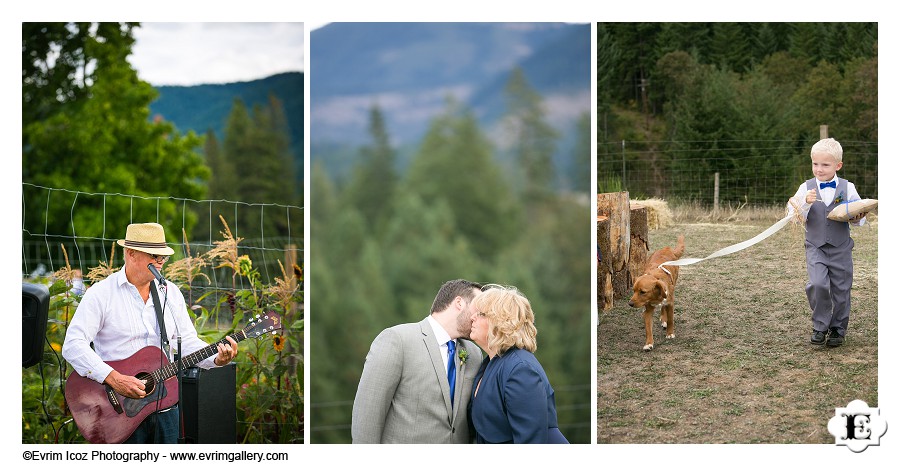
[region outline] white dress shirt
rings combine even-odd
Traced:
[[[127,281],[125,267],[87,289],[68,327],[62,349],[63,356],[80,375],[102,383],[113,369],[103,361],[115,361],[125,359],[147,346],[161,347],[156,311],[151,296],[145,303],[135,286]],[[160,291],[159,295],[170,345],[174,352],[177,348],[177,335],[182,335],[182,353],[186,356],[207,346],[199,337],[187,312],[184,297],[176,285],[167,282],[167,286]],[[215,354],[196,365],[205,368],[214,367]],[[155,280],[149,286],[158,286]],[[90,347],[92,341],[95,349]]]
[[[444,368],[448,367],[448,343],[451,339],[448,333],[430,314],[427,319],[433,330],[440,349]]]
[[[805,181],[798,189],[796,193],[792,198],[800,208],[801,214],[805,220],[812,204],[807,204],[805,199],[807,190]],[[819,198],[829,207],[834,200],[836,194],[836,188],[827,187],[823,189],[818,189],[819,193]],[[843,202],[860,200],[861,199],[853,183],[847,180],[847,192],[842,201]],[[788,202],[788,213],[793,215],[794,209],[794,203]],[[865,224],[865,217],[858,222],[850,222],[855,226],[860,226]],[[826,182],[834,181],[837,186],[838,178],[835,174],[832,180]],[[817,184],[822,182],[816,180]]]

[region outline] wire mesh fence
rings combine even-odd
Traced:
[[[745,203],[751,205],[785,204],[805,180],[811,178],[810,143],[793,141],[765,140],[717,141],[618,141],[598,145],[598,192],[628,191],[633,199],[654,197],[697,203],[711,207],[717,198],[722,203]],[[837,175],[854,183],[862,198],[878,198],[878,142],[840,141],[843,147],[843,167]]]
[[[23,183],[22,278],[35,278],[46,276],[68,264],[86,275],[90,269],[103,262],[114,268],[121,267],[124,261],[121,249],[115,242],[123,237],[128,223],[155,222],[165,226],[168,244],[176,251],[173,259],[207,254],[222,238],[226,227],[220,218],[224,219],[233,236],[243,238],[238,245],[238,254],[249,256],[265,282],[270,283],[282,274],[282,266],[290,273],[291,266],[303,260],[303,207],[266,203],[249,203],[225,200],[197,200],[169,197],[149,197],[116,193],[90,193]],[[201,276],[190,283],[184,294],[196,298],[205,295],[204,302],[191,302],[209,307],[220,297],[218,292],[243,289],[248,286],[244,277],[234,276],[232,269],[217,267],[212,263],[204,267]],[[113,219],[127,219],[127,223]]]

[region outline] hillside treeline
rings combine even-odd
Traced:
[[[471,110],[451,101],[442,113],[432,119],[405,172],[394,170],[397,154],[382,112],[376,105],[369,111],[369,142],[361,148],[352,174],[345,182],[325,170],[323,160],[312,154],[310,197],[311,220],[310,283],[312,325],[310,335],[311,442],[316,443],[349,443],[351,408],[369,345],[382,329],[406,322],[418,322],[426,317],[439,287],[446,281],[457,278],[516,286],[529,298],[535,311],[538,343],[537,355],[555,388],[561,428],[571,442],[590,443],[590,375],[590,258],[586,253],[592,224],[585,183],[578,198],[552,189],[552,170],[549,160],[558,138],[543,118],[541,97],[532,90],[519,72],[514,74],[505,91],[510,100],[505,128],[517,142],[514,149],[521,172],[514,174],[502,169],[493,146]],[[579,124],[581,144],[575,157],[588,166],[590,150],[590,124]]]
[[[598,190],[628,189],[634,197],[651,195],[711,201],[713,173],[723,172],[723,185],[735,188],[723,191],[722,200],[787,199],[810,174],[809,149],[820,136],[820,125],[828,125],[828,135],[843,143],[845,168],[839,174],[855,182],[864,196],[877,197],[877,23],[602,23],[597,25],[597,80]]]

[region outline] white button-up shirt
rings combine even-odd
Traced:
[[[103,361],[115,361],[125,359],[147,346],[161,347],[159,327],[152,297],[144,302],[137,288],[126,279],[125,267],[87,289],[68,327],[62,349],[63,356],[80,375],[102,383],[113,369]],[[167,286],[159,292],[160,303],[164,310],[165,325],[172,351],[177,350],[177,335],[182,335],[182,353],[186,356],[207,346],[199,337],[187,312],[183,295],[176,285],[167,282]],[[212,368],[214,364],[215,354],[196,365],[205,368]],[[155,280],[149,286],[158,286]],[[90,347],[92,341],[95,349]]]
[[[795,204],[800,206],[800,212],[805,220],[808,215],[809,210],[812,204],[807,204],[805,199],[807,190],[805,181],[798,189],[793,197],[794,203],[788,202],[788,213],[793,215]],[[830,205],[834,200],[836,193],[835,188],[828,187],[823,189],[819,189],[819,196],[826,206]],[[856,201],[861,199],[853,183],[848,181],[847,184],[847,192],[843,202]],[[860,226],[865,224],[865,217],[859,221],[851,224],[855,226]],[[839,182],[838,177],[835,175],[830,181]],[[820,181],[816,180],[816,184],[821,183]]]
[[[451,339],[448,333],[433,316],[429,315],[427,319],[431,326],[437,340],[442,357],[444,368],[448,367],[449,354],[448,343]]]

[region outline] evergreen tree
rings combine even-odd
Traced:
[[[206,163],[210,170],[211,174],[208,187],[208,197],[211,199],[236,199],[237,177],[235,171],[235,167],[225,159],[221,151],[218,140],[213,130],[211,129],[207,131],[204,147],[204,153],[206,157]]]
[[[663,23],[660,32],[656,37],[656,56],[661,56],[674,51],[683,51],[688,53],[696,58],[701,57],[705,57],[709,54],[713,25],[709,23]]]
[[[360,151],[360,161],[355,167],[352,179],[347,189],[347,194],[350,204],[356,206],[366,219],[369,224],[378,225],[389,210],[390,202],[394,192],[397,176],[394,170],[394,163],[395,155],[390,143],[383,113],[376,104],[370,109],[369,132],[372,140],[370,145],[363,147]]]
[[[635,103],[645,112],[649,112],[649,81],[654,64],[660,55],[660,51],[656,48],[656,36],[662,29],[662,23],[610,23],[610,30],[617,43],[617,47],[621,54],[616,72],[616,92],[617,98]]]
[[[235,173],[241,173],[235,178],[233,199],[248,203],[263,204],[294,205],[300,200],[295,193],[293,158],[290,152],[290,143],[283,108],[279,100],[270,96],[269,106],[255,105],[250,113],[241,99],[235,99],[226,127],[223,150],[225,163],[231,166]],[[239,232],[234,234],[251,238],[288,236],[287,219],[279,206],[255,206],[251,209],[243,209],[237,219],[233,219],[233,229]],[[232,212],[222,213],[228,219]]]
[[[871,23],[846,23],[846,39],[842,46],[840,54],[841,59],[845,61],[861,58],[877,58],[877,41],[878,23],[873,22]]]
[[[751,55],[749,40],[745,35],[739,23],[714,23],[712,30],[712,38],[710,46],[710,51],[709,62],[723,69],[728,70],[741,72],[745,71],[749,68]]]
[[[427,316],[435,293],[446,280],[460,277],[472,279],[478,265],[466,236],[457,233],[460,228],[459,222],[470,221],[465,218],[456,220],[447,199],[437,199],[431,202],[425,202],[414,192],[400,192],[397,197],[395,212],[388,224],[382,246],[386,263],[385,272],[387,279],[392,285],[392,294],[396,300],[397,307],[392,315],[390,309],[381,320],[385,326],[403,322],[417,321]]]
[[[608,27],[601,22],[597,27],[597,81],[596,85],[597,105],[597,121],[598,125],[597,138],[598,145],[608,141],[610,119],[612,115],[611,106],[613,102],[615,75],[620,55],[617,45]]]
[[[517,67],[513,70],[505,89],[507,112],[504,118],[506,135],[512,145],[513,156],[524,173],[524,193],[526,201],[535,201],[547,198],[552,192],[555,173],[553,159],[558,135],[557,131],[544,121],[544,114],[541,97],[528,83],[522,69]]]
[[[761,23],[756,30],[755,38],[754,53],[755,62],[759,63],[760,61],[782,49],[775,31],[770,23]]]
[[[796,23],[791,35],[790,40],[789,50],[792,55],[806,60],[808,64],[814,65],[821,60],[829,60],[824,49],[825,40],[823,32],[823,26],[819,23]]]
[[[429,206],[444,200],[452,213],[457,232],[465,238],[477,255],[485,260],[491,260],[497,252],[516,238],[519,231],[521,216],[519,207],[514,201],[511,191],[494,159],[490,145],[480,130],[474,117],[470,112],[461,110],[451,101],[445,112],[433,119],[421,145],[412,160],[403,189],[416,194]]]
[[[311,233],[314,237],[320,232],[325,232],[321,227],[328,225],[339,210],[338,205],[338,201],[335,187],[333,183],[326,172],[321,160],[318,159],[313,162],[310,177],[310,216],[312,222],[310,226]]]

